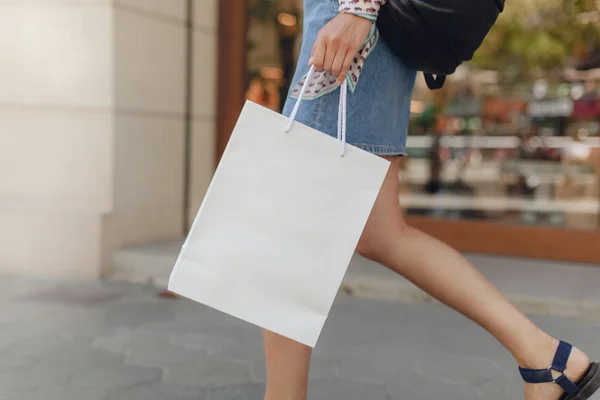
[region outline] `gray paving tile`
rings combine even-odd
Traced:
[[[104,368],[105,369],[120,367],[123,363],[123,356],[121,355],[105,351],[96,350],[88,346],[88,348],[67,348],[60,350],[49,352],[44,354],[44,359],[41,364],[69,369],[74,373],[88,370]]]
[[[193,318],[181,320],[167,321],[158,321],[154,322],[150,321],[138,325],[137,330],[141,332],[147,332],[160,333],[168,335],[185,335],[204,334],[206,329],[206,325],[210,325],[211,321],[206,321],[206,318],[202,315],[198,315]]]
[[[72,321],[63,324],[63,326],[56,332],[60,332],[65,338],[84,340],[92,342],[98,338],[112,335],[117,327],[106,324],[107,315],[110,311],[112,309],[118,306],[118,303],[112,303],[93,307],[93,310],[88,310]]]
[[[434,360],[415,360],[413,367],[420,375],[429,377],[433,381],[438,381],[444,383],[453,383],[455,384],[477,386],[493,380],[507,381],[509,377],[504,371],[502,367],[492,360],[473,357],[464,357],[459,355],[438,353]]]
[[[472,400],[487,400],[473,387],[439,383],[431,383],[416,387],[405,389],[401,392],[396,392],[394,397],[398,400],[407,398],[413,400],[463,400],[467,399]]]
[[[252,379],[264,380],[265,372],[265,359],[264,348],[262,340],[262,335],[252,335],[245,340],[239,341],[225,340],[218,346],[208,350],[213,357],[229,361],[242,363],[250,368]]]
[[[143,383],[156,382],[161,380],[161,371],[156,368],[150,368],[124,365],[116,367],[104,368],[87,370],[75,373],[71,381],[71,385],[95,388],[114,388],[122,386],[129,386]]]
[[[189,333],[181,333],[169,332],[170,343],[179,346],[194,350],[203,350],[212,353],[225,347],[226,341],[217,335],[213,334]],[[232,343],[230,339],[227,343]]]
[[[11,327],[9,328],[5,326],[9,324],[0,324],[0,351],[2,351],[15,342],[20,337],[19,334],[21,330],[19,327]]]
[[[181,300],[182,307],[177,310],[174,323],[162,324],[162,328],[174,333],[188,333],[193,332],[205,335],[217,335],[222,338],[228,340],[242,340],[249,336],[260,336],[261,329],[238,319],[196,303],[186,300]]]
[[[523,385],[519,378],[515,377],[509,380],[497,380],[491,381],[479,386],[476,388],[481,397],[487,400],[495,400],[518,399],[522,398],[523,394]]]
[[[256,383],[246,383],[246,384],[227,386],[214,389],[209,392],[209,400],[264,400],[264,384]]]
[[[41,362],[42,358],[42,354],[29,354],[25,355],[21,354],[17,354],[10,352],[0,352],[0,373],[11,372],[18,371],[33,367],[35,365]]]
[[[67,302],[20,301],[24,297],[34,298],[36,293],[50,293],[49,288],[61,286],[61,282],[33,283],[30,291],[25,280],[19,280],[19,289],[0,297],[0,357],[0,400],[76,399],[87,400],[263,400],[264,356],[260,329],[189,301],[167,300],[156,297],[156,289],[126,284],[95,289],[95,293],[117,291],[122,295],[105,301],[98,297],[91,303],[71,305]],[[311,399],[344,400],[422,399],[501,400],[522,398],[522,387],[515,364],[510,355],[488,334],[469,321],[452,311],[435,304],[404,304],[373,301],[339,296],[315,351],[311,372]],[[600,359],[600,323],[587,323],[567,318],[535,317],[535,321],[552,334],[570,341],[587,351],[594,359]]]
[[[309,374],[309,379],[329,379],[338,377],[338,369],[340,362],[339,360],[321,359],[317,357],[313,357],[310,367]],[[266,381],[266,365],[265,365],[264,356],[259,360],[254,360],[254,363],[250,364],[251,368],[251,376],[253,381],[264,382]]]
[[[21,389],[34,390],[49,389],[67,385],[72,377],[73,373],[71,368],[46,364],[40,364],[28,369],[9,372],[0,374],[0,387],[16,391]]]
[[[98,282],[88,281],[82,281],[75,284],[67,282],[23,296],[18,300],[35,302],[47,304],[62,304],[70,306],[91,306],[115,300],[122,296],[122,293],[113,289],[110,285],[104,285]]]
[[[146,384],[123,388],[118,388],[113,391],[110,400],[206,400],[208,395],[205,388],[181,385],[175,385],[161,382],[157,383]]]
[[[127,364],[152,367],[165,367],[172,364],[183,363],[192,363],[203,358],[207,355],[205,351],[187,349],[181,346],[173,346],[165,340],[158,342],[141,337],[138,341],[132,342],[128,351],[125,361]]]
[[[174,320],[174,310],[176,303],[167,301],[146,303],[142,302],[124,302],[119,303],[118,307],[111,308],[107,314],[104,322],[109,326],[120,327],[133,327],[154,322],[168,322]]]
[[[5,351],[10,353],[24,356],[37,355],[50,351],[58,349],[71,343],[73,343],[67,339],[63,339],[60,335],[34,335],[30,336],[26,336],[15,341],[4,349]]]
[[[66,369],[73,372],[96,367],[111,365],[117,365],[122,363],[122,356],[105,351],[96,350],[90,347],[90,340],[63,337],[62,335],[55,335],[53,336],[44,336],[23,341],[14,344],[7,348],[6,352],[4,357],[0,359],[0,365],[4,362],[20,361],[24,363],[28,361],[32,365],[38,364],[50,367]]]
[[[134,334],[133,330],[129,329],[119,328],[112,332],[108,335],[99,337],[93,341],[93,346],[98,349],[106,350],[124,354],[126,353],[132,342]]]
[[[23,400],[108,400],[110,389],[85,388],[81,387],[66,386],[55,388],[42,390],[26,395]]]
[[[414,352],[410,352],[404,349],[400,346],[396,346],[391,342],[378,344],[377,346],[365,346],[357,350],[350,356],[341,358],[336,369],[338,376],[350,380],[356,380],[376,382],[391,382],[395,381],[400,377],[412,377],[418,375],[413,367],[414,361],[423,356]]]
[[[361,400],[369,399],[370,400],[391,400],[392,398],[387,389],[384,385],[355,381],[340,379],[319,379],[310,381],[308,396],[309,398],[320,399]]]
[[[28,398],[35,392],[25,389],[17,389],[5,387],[0,387],[0,400],[29,400]]]
[[[168,366],[164,371],[164,381],[166,382],[196,386],[216,386],[229,385],[248,382],[250,375],[250,369],[248,365],[236,362],[228,361],[212,357],[205,357],[190,363],[184,363]]]
[[[39,326],[43,323],[32,321],[30,324],[28,320],[23,321],[7,322],[0,323],[0,351],[5,350],[14,345],[25,340],[30,340],[48,331],[48,326]],[[4,311],[0,310],[0,315],[2,312],[9,313],[18,313],[19,311],[8,310]],[[38,319],[47,318],[47,316],[43,316]]]

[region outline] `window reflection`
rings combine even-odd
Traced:
[[[403,186],[401,200],[408,213],[438,218],[495,220],[500,222],[588,229],[597,229],[600,225],[600,139],[599,135],[600,99],[595,79],[586,81],[585,93],[581,93],[582,83],[565,81],[555,84],[533,82],[528,91],[512,93],[491,85],[466,85],[460,82],[454,84],[460,88],[448,88],[440,108],[433,97],[418,89],[414,96],[425,98],[423,112],[413,111],[411,134],[408,145],[410,157],[405,163],[401,179]],[[472,82],[474,72],[466,72]]]
[[[593,11],[593,2],[586,0],[553,14],[550,9],[508,7],[473,61],[459,68],[442,90],[430,92],[419,77],[411,105],[411,125],[408,143],[409,157],[403,159],[401,175],[401,201],[408,213],[438,218],[491,220],[506,223],[584,229],[600,229],[600,45],[599,14]],[[299,50],[302,25],[302,0],[249,0],[249,9],[247,97],[274,110],[280,110],[285,99]],[[552,16],[561,15],[562,21],[547,20],[545,12]]]

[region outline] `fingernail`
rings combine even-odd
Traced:
[[[313,58],[311,57],[308,62],[308,65],[311,66],[312,66],[313,62]]]

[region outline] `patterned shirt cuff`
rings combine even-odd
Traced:
[[[353,14],[370,20],[375,21],[377,17],[380,7],[388,0],[339,0],[339,11],[341,12]]]

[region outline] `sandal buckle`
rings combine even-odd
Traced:
[[[567,377],[566,376],[566,368],[565,370],[555,369],[552,365],[548,367],[547,370],[551,372],[551,371],[555,371],[561,374],[556,378],[553,377],[552,383],[557,383],[556,380],[557,379],[563,376]]]

